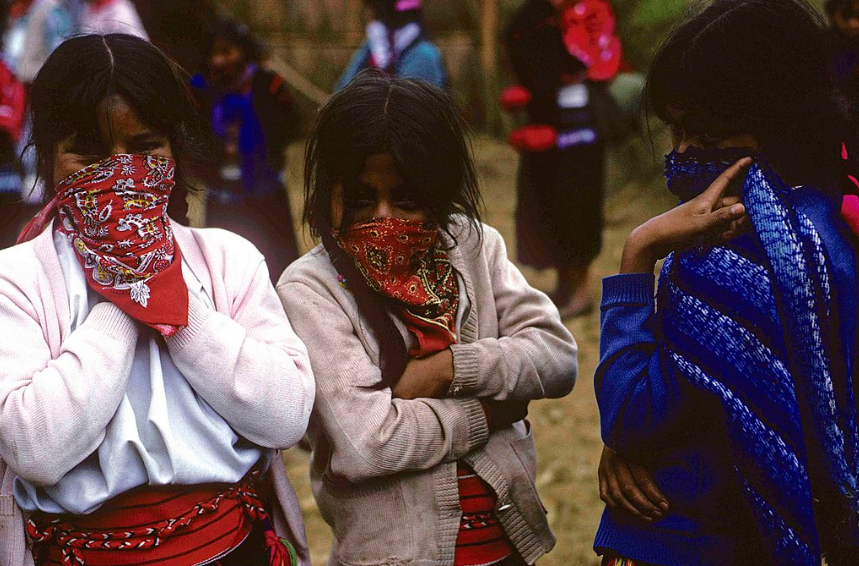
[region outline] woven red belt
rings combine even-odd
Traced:
[[[226,487],[176,486],[138,489],[114,498],[92,514],[84,516],[34,514],[27,527],[37,565],[86,566],[192,566],[213,561],[228,554],[243,543],[257,522],[263,525],[270,564],[277,566],[297,566],[294,552],[288,544],[276,537],[254,484],[259,475],[255,473],[245,481]]]

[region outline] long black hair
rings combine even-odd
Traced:
[[[425,82],[392,77],[376,70],[366,70],[345,88],[334,95],[320,111],[306,148],[305,163],[305,201],[304,218],[314,237],[320,237],[338,271],[345,277],[363,315],[380,343],[384,382],[391,386],[403,373],[409,356],[402,338],[387,312],[382,298],[368,287],[350,259],[334,241],[332,230],[344,228],[351,224],[352,212],[349,205],[368,156],[379,153],[389,153],[412,195],[433,220],[456,242],[456,235],[451,231],[454,215],[466,218],[470,228],[480,232],[480,210],[482,204],[470,145],[466,133],[467,128],[451,95]],[[343,188],[343,220],[339,226],[332,226],[332,203],[337,185]]]
[[[649,107],[666,123],[674,122],[670,111],[677,109],[687,114],[682,127],[691,133],[724,136],[743,133],[755,135],[761,145],[762,151],[787,181],[796,184],[835,185],[842,177],[841,144],[853,140],[847,106],[830,75],[828,41],[825,23],[819,14],[802,0],[714,0],[694,7],[690,15],[661,46],[650,68],[645,95]]]
[[[187,198],[189,186],[186,176],[198,156],[200,145],[200,121],[188,88],[184,71],[150,43],[133,36],[122,34],[89,35],[72,38],[61,44],[46,61],[32,84],[29,101],[33,122],[30,142],[37,154],[39,175],[48,183],[52,183],[54,152],[58,143],[74,134],[83,140],[101,140],[97,111],[98,103],[110,96],[121,95],[147,125],[168,138],[177,166],[177,183],[170,200],[169,213],[177,221],[187,223]]]

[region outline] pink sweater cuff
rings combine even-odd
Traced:
[[[165,339],[168,344],[173,348],[183,349],[192,342],[205,326],[205,324],[212,311],[191,295],[189,303],[188,325],[180,329],[174,336]]]

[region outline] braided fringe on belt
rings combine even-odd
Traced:
[[[113,552],[143,551],[159,549],[178,534],[186,532],[193,525],[205,520],[210,522],[194,533],[193,541],[198,541],[207,536],[206,527],[215,523],[219,515],[227,515],[239,508],[241,515],[235,518],[237,530],[244,530],[245,537],[253,527],[245,522],[260,524],[264,532],[265,545],[271,566],[298,566],[297,554],[291,544],[275,534],[269,517],[256,491],[255,484],[261,474],[255,471],[245,480],[229,487],[212,498],[197,504],[187,511],[176,517],[148,524],[115,531],[96,528],[80,528],[58,516],[35,515],[28,522],[27,533],[32,543],[34,557],[38,565],[42,554],[55,545],[61,552],[63,566],[88,566],[87,555],[93,552],[103,559]],[[164,566],[189,566],[188,562],[170,560],[158,561]],[[219,553],[221,557],[236,548],[238,544]],[[219,555],[208,557],[216,561]],[[200,563],[196,559],[191,564]]]

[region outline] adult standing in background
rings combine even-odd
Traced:
[[[148,41],[149,37],[135,6],[130,0],[86,0],[80,15],[80,30],[85,33],[96,33],[101,34],[122,33],[136,36]]]
[[[590,265],[601,250],[603,222],[602,206],[605,181],[605,145],[599,131],[594,110],[594,98],[600,84],[614,77],[620,66],[620,43],[614,35],[614,17],[609,4],[603,0],[568,2],[561,0],[528,0],[515,16],[506,33],[505,41],[516,78],[527,93],[527,109],[531,126],[523,129],[525,139],[510,139],[522,154],[518,182],[517,227],[517,252],[520,263],[536,268],[557,270],[558,284],[552,297],[565,319],[587,313],[593,306],[589,285]],[[540,134],[547,132],[551,133],[549,142]]]
[[[203,114],[210,123],[214,139],[213,158],[208,168],[200,174],[208,188],[207,225],[230,230],[252,241],[266,258],[271,276],[274,282],[290,263],[298,258],[298,247],[284,177],[287,145],[296,132],[298,117],[291,97],[282,77],[261,67],[262,49],[247,27],[234,21],[222,20],[210,29],[206,50],[206,71],[192,79],[203,108]]]
[[[391,75],[403,78],[419,79],[443,88],[448,86],[447,74],[440,50],[427,36],[423,26],[422,9],[422,0],[364,0],[369,22],[366,29],[367,39],[353,56],[335,88],[339,91],[350,82],[365,68],[377,68]]]

